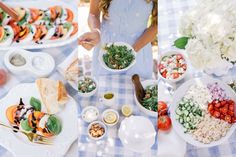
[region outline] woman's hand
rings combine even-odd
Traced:
[[[97,29],[94,30],[90,32],[87,32],[80,36],[78,40],[78,44],[83,46],[85,49],[90,50],[100,42],[100,31]]]

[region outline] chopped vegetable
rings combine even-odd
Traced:
[[[112,44],[113,45],[108,46],[107,44],[104,49],[105,49],[106,53],[103,55],[103,59],[105,63],[109,68],[114,69],[123,69],[127,67],[133,62],[135,58],[133,54],[132,53],[132,49],[128,49],[128,47],[126,46],[120,46]]]
[[[191,101],[193,100],[189,99],[185,99],[183,98],[179,103],[177,108],[175,112],[176,112],[176,120],[180,123],[181,123],[184,128],[184,131],[185,133],[191,131],[189,130],[194,130],[201,119],[203,115],[203,111],[200,109],[199,105]]]
[[[212,102],[208,104],[208,112],[214,117],[218,119],[221,119],[231,124],[235,122],[234,120],[235,118],[235,110],[234,112],[235,106],[234,107],[235,103],[233,100],[213,100]]]

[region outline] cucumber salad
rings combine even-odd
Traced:
[[[175,117],[177,121],[182,125],[184,133],[190,134],[194,139],[202,143],[207,144],[220,139],[226,135],[232,125],[232,124],[236,122],[236,117],[234,112],[234,108],[235,102],[228,97],[224,89],[220,86],[218,82],[214,82],[206,85],[200,84],[195,84],[189,87],[183,98],[179,101],[177,107],[175,111]]]

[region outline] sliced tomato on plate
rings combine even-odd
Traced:
[[[31,8],[30,7],[31,19],[29,22],[29,23],[33,23],[34,22],[38,19],[40,14],[40,10],[39,9]]]
[[[4,27],[0,26],[0,43],[2,41],[4,37],[5,31]]]
[[[70,9],[66,8],[67,14],[67,19],[65,19],[69,22],[72,22],[74,18],[74,14],[73,13]]]
[[[75,35],[78,31],[78,23],[72,23],[73,27],[73,30],[71,34],[69,35],[71,36]]]
[[[17,108],[18,105],[14,105],[12,106],[8,108],[7,108],[6,112],[6,116],[8,120],[11,124],[15,124],[15,122],[14,122],[16,114]]]

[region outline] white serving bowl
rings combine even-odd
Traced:
[[[100,63],[102,67],[108,71],[115,73],[120,73],[124,72],[128,70],[133,66],[135,65],[136,61],[136,53],[131,45],[128,44],[123,42],[115,42],[113,43],[108,43],[108,45],[112,45],[113,44],[119,46],[127,46],[127,48],[132,50],[132,53],[134,56],[135,57],[132,63],[127,67],[123,69],[112,69],[108,67],[105,63],[103,59],[103,55],[106,53],[102,48],[100,51],[99,58],[98,58]]]
[[[102,114],[102,120],[106,125],[111,127],[116,125],[119,121],[119,114],[116,110],[112,109],[106,109]],[[116,122],[112,124],[106,123],[104,119],[105,115],[107,112],[112,112],[116,114],[117,118]]]
[[[97,91],[98,85],[98,83],[94,77],[88,76],[82,76],[78,78],[78,82],[80,80],[84,80],[85,77],[91,78],[95,83],[96,84],[96,88],[92,91],[88,93],[83,93],[78,91],[78,95],[82,97],[90,97],[94,95]],[[77,91],[78,89],[78,84],[77,86]]]
[[[102,122],[100,121],[95,121],[91,123],[90,123],[87,130],[88,136],[93,140],[99,140],[103,139],[106,135],[107,133],[107,129],[106,125]],[[97,138],[96,138],[92,136],[91,135],[89,132],[89,130],[93,124],[96,124],[97,123],[103,127],[105,131],[105,133],[101,136]]]
[[[142,104],[140,104],[137,98],[135,93],[134,92],[135,101],[140,111],[141,111],[147,115],[149,116],[156,117],[157,117],[157,112],[152,111],[145,108],[145,106],[144,108]],[[146,81],[142,81],[141,83],[144,89],[148,86],[151,85],[157,85],[158,83],[158,81],[156,80],[144,80]]]
[[[182,53],[177,51],[172,50],[174,51],[169,51],[165,53],[162,54],[164,55],[161,55],[159,59],[159,64],[164,56],[169,56],[175,54],[181,54],[183,57],[186,63],[187,67],[186,71],[179,77],[176,79],[170,79],[164,78],[161,74],[159,68],[158,71],[159,75],[161,79],[165,80],[167,82],[171,83],[175,83],[185,78],[185,77],[187,73],[189,68],[188,65],[186,56]]]
[[[90,122],[97,120],[99,116],[99,111],[97,107],[93,106],[88,106],[84,108],[81,113],[81,116],[83,120],[84,121],[88,123],[92,123]],[[93,118],[95,119],[93,119],[89,120],[85,118],[85,114],[88,110],[92,109],[97,113],[97,116]]]
[[[151,149],[152,145],[155,144],[156,136],[156,131],[152,123],[148,118],[141,116],[131,116],[129,117],[124,119],[121,123],[120,127],[118,131],[118,135],[122,143],[126,148],[139,153],[143,153]]]

